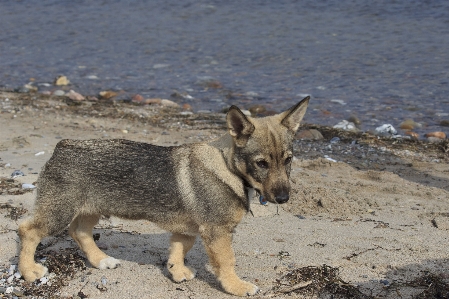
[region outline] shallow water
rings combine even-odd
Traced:
[[[411,118],[424,125],[418,132],[449,129],[440,126],[441,120],[449,120],[449,0],[431,1],[390,0],[378,1],[334,0],[318,2],[314,0],[298,1],[160,1],[44,1],[0,1],[0,86],[14,88],[24,85],[34,78],[34,84],[51,83],[58,74],[65,74],[72,83],[70,88],[82,93],[94,95],[103,90],[125,90],[124,99],[138,93],[146,97],[170,98],[173,93],[190,95],[193,99],[179,97],[172,99],[180,103],[190,103],[196,111],[208,109],[216,111],[233,103],[247,108],[255,104],[264,104],[268,110],[280,111],[293,105],[308,93],[313,97],[305,121],[331,126],[354,114],[362,121],[362,129],[372,129],[384,123],[392,123],[396,128],[403,119]],[[40,90],[55,90],[56,87],[39,86]]]

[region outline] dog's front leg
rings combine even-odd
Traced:
[[[201,234],[210,262],[217,277],[225,291],[231,294],[241,296],[253,295],[258,292],[258,287],[255,285],[240,279],[235,272],[235,264],[236,262],[234,252],[232,248],[232,231],[230,231],[228,227],[220,227],[208,226],[201,229]]]
[[[184,261],[187,252],[191,249],[194,244],[195,240],[195,236],[184,235],[182,234],[173,233],[170,242],[171,243],[170,248],[169,258],[167,264],[168,271],[171,273],[172,277],[175,282],[180,282],[193,279],[195,276],[195,271],[190,268],[185,266]]]

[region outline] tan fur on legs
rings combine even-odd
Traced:
[[[97,268],[103,269],[110,268],[115,268],[119,263],[119,261],[107,255],[99,249],[94,240],[93,237],[92,231],[94,227],[98,222],[100,217],[99,215],[79,215],[71,222],[69,229],[69,233],[73,239],[77,242],[79,246],[85,254],[87,258],[92,265]]]
[[[47,268],[40,264],[35,263],[34,258],[35,251],[37,246],[42,238],[47,235],[44,229],[35,224],[33,220],[28,220],[20,225],[18,233],[21,240],[21,248],[19,260],[19,270],[22,275],[26,281],[33,281],[42,277],[48,272]]]
[[[218,231],[216,226],[207,229],[202,232],[202,236],[207,253],[214,271],[224,290],[229,293],[234,295],[241,296],[254,295],[258,290],[258,286],[242,280],[236,275],[234,267],[236,262],[234,252],[232,248],[232,236],[231,232],[223,231]]]
[[[192,236],[174,233],[171,238],[170,243],[169,258],[167,264],[168,271],[171,273],[172,277],[175,282],[181,282],[185,280],[192,280],[195,276],[195,271],[184,265],[184,260],[185,256],[189,250],[193,247],[195,240],[195,236]]]

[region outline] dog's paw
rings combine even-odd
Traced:
[[[259,288],[255,285],[251,283],[242,280],[237,283],[235,282],[231,284],[226,285],[222,285],[225,290],[225,291],[231,294],[238,296],[251,296],[256,294],[259,290]]]
[[[112,257],[108,257],[103,259],[102,259],[99,264],[98,268],[101,269],[113,269],[120,265],[121,261]]]
[[[172,276],[172,279],[176,282],[181,283],[179,282],[187,281],[193,279],[196,275],[196,271],[193,269],[189,267],[172,265],[173,266],[168,268],[168,269]]]
[[[31,282],[41,278],[45,276],[48,272],[48,268],[40,264],[35,263],[31,266],[27,267],[19,267],[19,271],[23,277],[26,281]]]

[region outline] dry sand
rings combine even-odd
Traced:
[[[342,143],[329,149],[329,142],[324,131],[325,141],[298,141],[295,145],[296,158],[293,164],[291,200],[285,205],[277,207],[271,204],[262,207],[255,198],[252,204],[253,215],[248,214],[236,229],[234,242],[237,264],[236,270],[239,276],[258,285],[262,291],[255,297],[288,298],[311,298],[310,294],[302,293],[281,294],[271,291],[277,280],[290,271],[303,267],[327,265],[339,268],[341,279],[359,288],[363,293],[380,298],[412,298],[425,289],[400,284],[430,273],[447,282],[449,277],[449,173],[447,143],[439,146],[421,144],[398,148],[394,142],[350,144],[342,136]],[[12,184],[34,183],[42,166],[49,159],[56,144],[61,138],[123,138],[166,146],[213,139],[223,133],[223,116],[182,115],[153,106],[107,105],[85,102],[76,105],[62,98],[39,98],[2,92],[0,98],[0,175],[3,183],[0,198],[0,269],[4,279],[10,277],[4,273],[17,262],[18,237],[17,232],[18,223],[32,212],[35,192],[24,192]],[[95,230],[99,235],[99,243],[108,254],[123,261],[122,266],[112,270],[96,270],[86,262],[87,269],[77,271],[58,292],[58,296],[67,297],[84,294],[90,298],[229,298],[233,296],[223,293],[207,263],[207,257],[199,239],[187,256],[187,264],[197,270],[197,277],[191,281],[179,284],[173,283],[164,268],[167,252],[169,234],[147,221],[126,221],[113,218],[102,220]],[[44,250],[64,251],[60,248],[77,247],[68,235],[43,240]],[[21,170],[25,175],[5,186],[5,178],[10,178],[13,170]],[[17,279],[10,283],[3,281],[0,285],[22,287],[22,280]],[[20,212],[22,207],[28,211],[15,221],[11,212]],[[324,159],[326,154],[339,162],[334,162]]]

